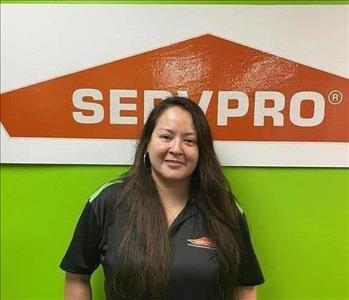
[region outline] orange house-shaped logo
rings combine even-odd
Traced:
[[[215,140],[258,141],[322,141],[345,142],[349,141],[349,123],[348,112],[349,80],[341,77],[208,34],[167,46],[43,82],[1,94],[1,121],[10,137],[44,137],[118,139],[136,139],[147,115],[158,99],[162,99],[170,95],[188,96],[199,103],[210,123]]]

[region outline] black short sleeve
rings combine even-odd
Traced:
[[[240,213],[239,223],[241,240],[241,244],[240,265],[239,272],[240,276],[239,281],[240,286],[255,286],[264,283],[264,277],[257,258],[253,248],[248,227],[244,213]]]
[[[60,264],[60,268],[68,272],[79,274],[92,274],[99,265],[101,256],[101,250],[105,223],[107,214],[110,209],[110,202],[112,199],[114,194],[115,184],[109,183],[100,188],[97,192],[92,195],[85,206],[77,224],[70,244],[65,255]]]

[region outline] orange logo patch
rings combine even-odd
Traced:
[[[203,248],[208,249],[215,250],[216,248],[215,244],[209,239],[206,237],[200,237],[202,238],[192,239],[187,239],[187,245],[190,246],[199,248]]]

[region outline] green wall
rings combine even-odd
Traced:
[[[266,283],[259,288],[259,299],[266,300],[323,299],[330,300],[349,299],[348,281],[349,275],[349,169],[277,168],[235,168],[231,167],[224,170],[247,215],[255,247],[266,278]],[[99,166],[1,165],[1,300],[26,299],[63,299],[63,274],[58,265],[68,245],[77,219],[88,197],[102,184],[120,175],[128,167]],[[103,277],[100,269],[93,277],[95,299],[103,299]]]

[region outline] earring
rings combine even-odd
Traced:
[[[151,165],[148,152],[147,151],[144,155],[143,159],[144,165],[146,170],[150,172],[151,170]]]

